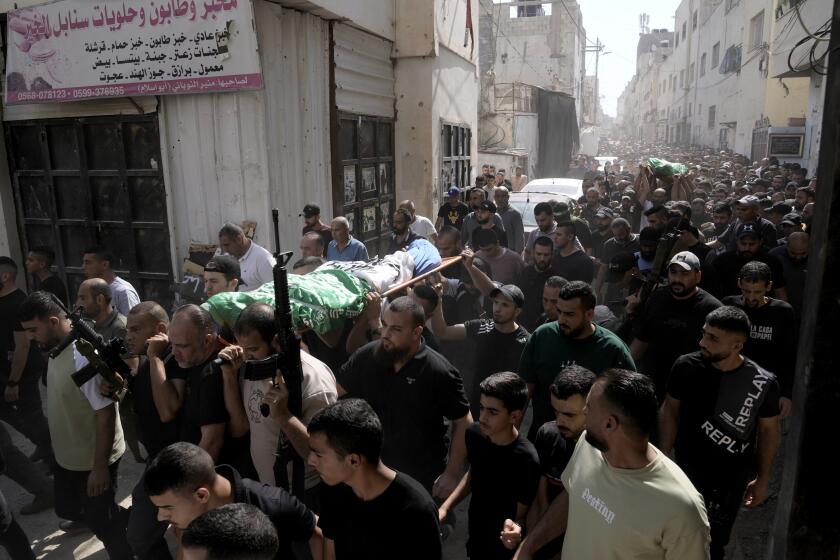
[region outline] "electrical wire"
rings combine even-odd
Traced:
[[[799,8],[799,2],[794,4],[794,8],[796,15],[801,27],[805,32],[808,37],[818,42],[829,41],[829,38],[820,37],[815,35],[809,31],[804,22],[801,16]]]
[[[787,61],[788,67],[791,72],[802,72],[809,69],[814,72],[821,75],[827,75],[817,67],[826,68],[823,61],[829,53],[829,49],[819,57],[815,57],[816,46],[822,41],[817,41],[816,38],[823,38],[831,33],[831,19],[829,19],[812,34],[810,33],[798,41],[791,49],[788,55]],[[794,67],[792,63],[795,51],[810,41],[812,41],[808,54],[801,57]],[[800,67],[800,66],[807,56],[809,65]]]
[[[575,26],[578,30],[584,37],[586,42],[588,42],[593,46],[600,46],[596,43],[594,43],[586,37],[586,33],[580,26],[576,19],[571,13],[566,5],[564,0],[560,0],[554,4],[559,3],[564,9],[567,14]]]

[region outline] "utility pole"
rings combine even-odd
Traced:
[[[593,118],[593,123],[596,127],[598,124],[599,84],[599,55],[603,52],[605,45],[600,42],[599,38],[596,38],[596,44],[592,46],[588,46],[585,48],[585,52],[594,52],[596,57],[595,64],[595,76],[594,95]]]

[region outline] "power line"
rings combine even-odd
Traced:
[[[564,0],[560,0],[555,3],[558,3],[562,6],[573,23],[578,30],[584,37],[585,41],[589,43],[594,46],[597,44],[592,42],[586,35],[585,31],[581,28],[577,20],[571,13],[566,5]]]

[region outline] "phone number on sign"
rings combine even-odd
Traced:
[[[112,86],[109,87],[82,88],[70,90],[65,89],[59,90],[24,91],[16,92],[18,100],[58,100],[74,98],[106,97],[111,96],[125,96],[125,91],[123,86]]]

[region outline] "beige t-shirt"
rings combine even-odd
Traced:
[[[271,386],[271,380],[250,381],[242,379],[242,392],[250,428],[250,444],[252,459],[261,483],[276,485],[274,473],[275,453],[277,449],[278,439],[282,434],[279,424],[271,418],[263,417],[259,409],[264,396]],[[304,351],[300,352],[303,376],[302,385],[302,401],[303,423],[307,425],[317,412],[337,400],[336,380],[330,368],[326,364]],[[307,464],[306,469],[305,485],[307,489],[314,487],[320,480],[317,470]]]
[[[596,558],[600,560],[672,560],[705,560],[709,558],[709,526],[703,499],[680,468],[656,448],[656,459],[642,469],[620,469],[612,467],[604,458],[602,453],[580,436],[575,451],[561,477],[564,485],[569,493],[569,518],[562,554],[565,559]]]
[[[77,387],[71,375],[86,365],[88,361],[75,350],[75,344],[70,344],[55,358],[49,359],[47,375],[47,418],[56,462],[64,469],[74,471],[90,471],[93,467],[96,443],[96,411],[116,403],[100,394],[99,385],[102,376],[96,375],[81,387]],[[122,427],[119,414],[115,414],[115,438],[109,460],[109,465],[119,459],[125,451]]]

